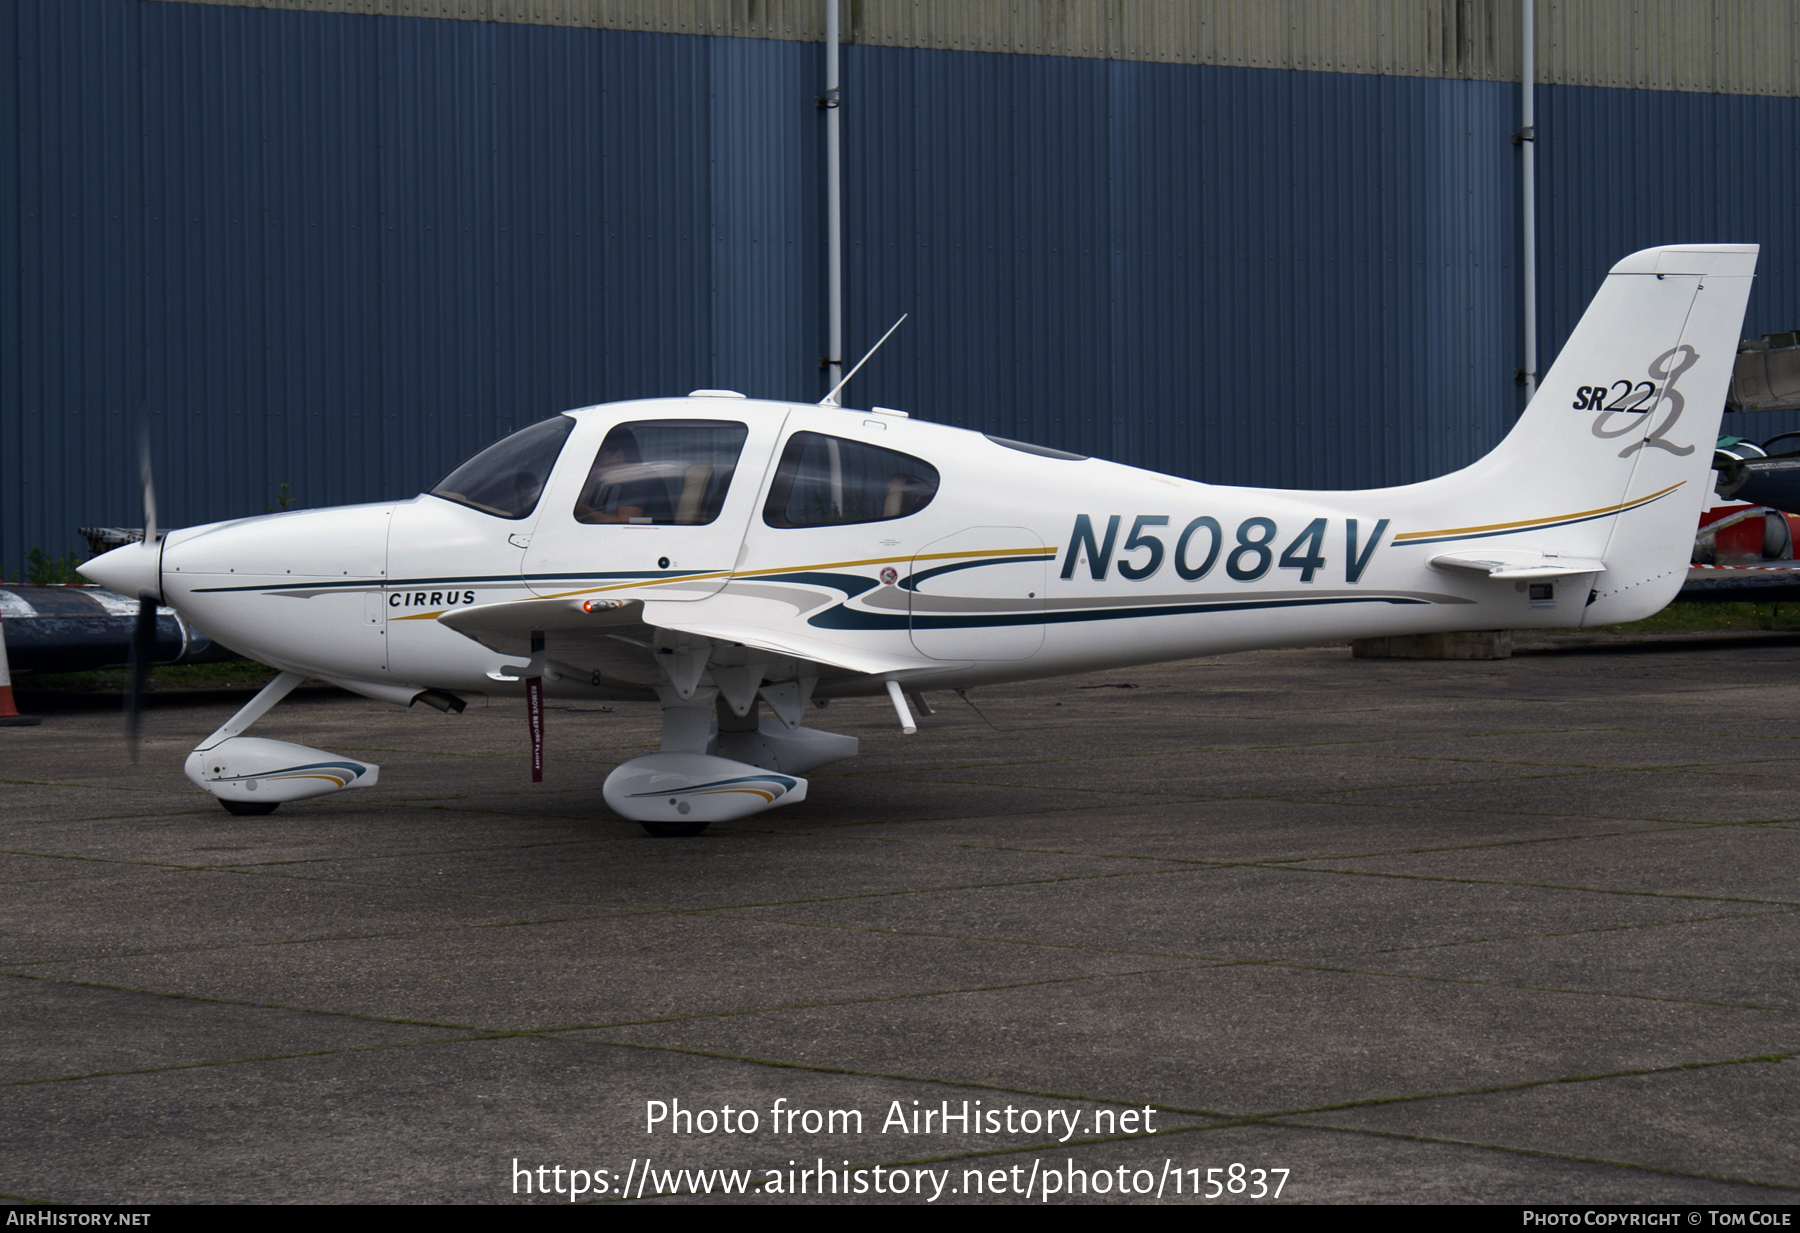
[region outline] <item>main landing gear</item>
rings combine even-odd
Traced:
[[[805,728],[801,723],[816,677],[773,683],[762,680],[761,665],[711,668],[712,685],[699,684],[703,665],[665,664],[666,683],[656,687],[664,709],[661,751],[622,763],[607,777],[603,790],[608,806],[658,838],[700,835],[711,822],[735,819],[806,798],[807,781],[800,775],[822,765],[857,755],[857,738]],[[764,702],[774,714],[772,719],[759,715]]]

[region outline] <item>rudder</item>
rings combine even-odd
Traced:
[[[1581,625],[1607,624],[1638,619],[1661,609],[1679,590],[1685,577],[1698,515],[1711,484],[1711,459],[1759,248],[1754,245],[1677,245],[1640,251],[1615,264],[1512,431],[1489,456],[1454,478],[1464,495],[1478,485],[1489,526],[1512,528],[1488,543],[1604,560]]]

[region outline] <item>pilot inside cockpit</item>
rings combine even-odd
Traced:
[[[643,461],[635,433],[628,427],[617,427],[610,431],[602,443],[574,510],[577,521],[590,524],[649,524],[670,522],[672,515],[667,488],[659,475],[660,467]]]

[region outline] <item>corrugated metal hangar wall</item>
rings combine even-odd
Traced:
[[[12,0],[0,8],[0,163],[10,184],[0,202],[0,570],[18,570],[27,549],[72,550],[79,524],[138,525],[134,422],[149,417],[166,526],[265,511],[283,482],[304,507],[412,494],[487,440],[568,406],[711,386],[810,401],[824,393],[822,9],[817,0]],[[1471,462],[1502,436],[1519,408],[1518,0],[844,0],[846,350],[853,359],[903,310],[913,317],[849,390],[852,405],[871,404],[1217,482],[1336,488],[1409,482]],[[1800,0],[1538,0],[1540,366],[1546,367],[1610,263],[1635,248],[1676,241],[1759,241],[1765,246],[1747,334],[1799,325]],[[1795,425],[1763,417],[1739,430],[1761,437]]]

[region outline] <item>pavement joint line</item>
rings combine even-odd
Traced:
[[[951,841],[951,845],[978,851],[1013,851],[1123,860],[1161,861],[1204,868],[1255,865],[1280,865],[1331,860],[1375,859],[1384,857],[1474,851],[1548,843],[1634,838],[1645,835],[1674,834],[1715,827],[1755,826],[1772,825],[1764,822],[1693,823],[1668,823],[1664,819],[1664,825],[1645,829],[1604,831],[1595,833],[1529,837],[1460,844],[1447,844],[1409,848],[1383,849],[1326,855],[1257,858],[1250,860],[1170,856],[1138,853],[1090,852],[1073,849],[1043,848],[1014,844],[983,844],[966,841]]]
[[[1664,818],[1661,825],[1629,830],[1612,830],[1581,834],[1528,837],[1474,843],[1438,845],[1412,848],[1380,849],[1337,855],[1264,859],[1284,862],[1367,859],[1395,856],[1486,850],[1546,843],[1636,839],[1644,836],[1685,834],[1699,830],[1786,825],[1788,820],[1753,820],[1710,822],[1670,822]]]
[[[1697,828],[1714,825],[1753,825],[1772,820],[1748,819],[1734,822],[1679,819],[1641,815],[1618,815],[1595,813],[1558,813],[1546,811],[1457,806],[1452,804],[1357,800],[1350,801],[1329,799],[1330,793],[1311,794],[1303,793],[1273,794],[1235,798],[1218,798],[1225,801],[1266,801],[1305,804],[1332,804],[1340,807],[1424,811],[1508,818],[1512,817],[1657,823],[1665,826]]]
[[[1195,797],[1199,799],[1211,799],[1197,794],[1172,790],[1137,789],[1123,794],[1119,789],[1104,787],[1059,786],[1051,789],[1040,783],[972,780],[938,776],[932,782],[939,785],[950,784],[970,787],[1081,793],[1092,796],[1120,800],[1125,803],[1153,802],[1176,797]],[[899,771],[862,774],[858,778],[895,783],[913,783],[918,781],[918,774]]]
[[[537,902],[588,908],[614,915],[643,914],[660,910],[612,906],[577,900],[559,900],[470,890],[456,887],[397,884],[304,876],[235,866],[170,866],[150,866],[154,871],[163,873],[224,874],[333,887],[439,894],[489,900]],[[375,937],[407,936],[412,930],[397,934],[351,935]],[[278,944],[290,939],[275,939],[261,944]],[[470,927],[465,924],[452,925],[451,928]]]
[[[514,817],[518,815],[505,809],[449,804],[420,799],[418,803],[406,798],[387,798],[375,803],[376,807],[404,811],[453,811],[483,816]],[[564,812],[546,811],[541,816],[578,821],[592,821],[595,815],[590,809],[577,812]],[[568,788],[529,794],[521,792],[511,794],[515,799],[541,801],[552,795],[569,795],[579,789]],[[502,791],[497,791],[486,795],[501,795]]]
[[[1040,848],[1011,844],[982,844],[956,841],[950,845],[980,851],[1002,851],[1051,854],[1106,859],[1166,862],[1194,869],[1223,869],[1261,866],[1276,868],[1309,862],[1372,859],[1396,856],[1475,851],[1546,843],[1634,837],[1648,834],[1679,833],[1697,828],[1684,825],[1647,830],[1603,832],[1592,835],[1562,835],[1402,849],[1386,849],[1347,854],[1256,858],[1240,860],[1105,852],[1086,852],[1072,849]]]
[[[379,853],[355,858],[358,862],[367,862],[532,851],[560,847],[573,849],[637,841],[637,835],[615,837],[596,835],[499,843],[486,846]],[[334,854],[312,857],[298,857],[275,860],[238,862],[208,867],[247,870],[286,865],[341,862],[349,858]]]
[[[1145,951],[1014,938],[943,933],[921,930],[739,916],[730,911],[694,909],[691,914],[790,926],[999,945],[1007,945],[1175,961],[1175,965],[1160,971],[1198,971],[1237,967],[1262,967],[1324,972],[1380,978],[1413,979],[1584,997],[1622,997],[1680,1005],[1699,1005],[1742,1010],[1793,1012],[1795,1007],[1587,989],[1539,986],[1502,981],[1489,981],[1335,966],[1321,963],[1321,959],[1404,953],[1507,941],[1528,941],[1641,928],[1674,926],[1718,920],[1747,919],[1784,914],[1782,908],[1765,913],[1740,913],[1538,934],[1525,934],[1442,943],[1427,947],[1400,947],[1361,952],[1341,952],[1319,956],[1259,957],[1254,958],[1175,952]],[[1095,978],[1143,974],[1141,972],[1087,974]]]
[[[1434,780],[1385,784],[1352,786],[1337,788],[1304,789],[1285,795],[1314,794],[1337,794],[1439,787],[1466,788],[1493,785],[1511,785],[1536,781],[1543,781],[1595,776],[1611,772],[1612,768],[1580,769],[1534,774],[1508,775],[1485,778]],[[1640,773],[1640,768],[1626,768],[1635,773]]]
[[[1172,959],[1186,965],[1221,966],[1245,962],[1236,959],[1171,952],[1133,950],[1124,948],[1056,942],[1026,938],[1014,938],[940,932],[917,929],[802,921],[739,915],[734,911],[694,909],[692,915],[795,927],[947,941],[1025,947],[1081,953],[1116,955],[1149,959]]]
[[[358,863],[445,857],[489,855],[558,847],[584,847],[607,842],[602,839],[574,839],[567,841],[554,841],[531,844],[511,845],[505,844],[487,848],[386,853],[355,858]],[[346,861],[343,856],[321,856],[275,860],[228,863],[212,868],[249,873],[293,865],[324,864]],[[324,882],[331,879],[316,879]]]
[[[524,1030],[490,1029],[471,1025],[370,1015],[366,1013],[273,1003],[266,1003],[201,994],[152,989],[94,981],[5,971],[0,978],[41,981],[47,984],[96,989],[174,1000],[339,1018],[397,1026],[418,1027],[465,1032],[478,1035],[505,1036],[531,1034]]]
[[[782,827],[771,823],[758,828],[735,826],[731,830],[741,833],[803,835],[826,831],[849,831],[866,826],[925,824],[943,822],[973,822],[996,818],[1009,818],[1017,814],[1000,811],[988,812],[959,812],[941,815],[913,815],[872,817],[852,820],[809,823],[790,823]],[[1088,803],[1039,807],[1033,811],[1034,816],[1084,812],[1092,808]],[[1165,800],[1118,801],[1119,809],[1170,803]]]
[[[1185,857],[1132,853],[1088,852],[1075,849],[1040,847],[1002,843],[982,843],[952,840],[946,846],[971,850],[1075,857],[1079,858],[1166,863],[1178,866],[1183,870],[1228,867],[1239,862],[1202,857]]]
[[[1633,897],[1677,899],[1713,902],[1763,904],[1786,908],[1800,906],[1800,901],[1686,892],[1599,887],[1520,880],[1490,879],[1355,869],[1309,869],[1286,862],[1267,866],[1288,871],[1400,880],[1490,886],[1518,887]],[[1262,862],[1246,862],[1247,865],[1258,865]]]
[[[232,950],[254,950],[266,947],[315,947],[339,941],[391,941],[395,938],[429,938],[476,929],[528,929],[537,925],[560,925],[588,920],[618,920],[624,916],[645,916],[653,913],[631,913],[600,913],[589,916],[548,916],[542,920],[490,920],[456,923],[430,929],[409,929],[381,934],[321,934],[307,938],[260,938],[189,947],[158,947],[152,950],[120,950],[111,954],[82,954],[35,959],[15,959],[0,962],[0,968],[30,968],[71,963],[120,963],[129,959],[151,959],[174,954],[218,954]]]
[[[1544,989],[1493,982],[1466,981],[1340,968],[1281,958],[1216,958],[1194,960],[1169,966],[1114,972],[1084,973],[982,986],[921,990],[810,1003],[793,1003],[626,1020],[515,1029],[522,1033],[553,1033],[613,1030],[676,1023],[694,1023],[715,1020],[937,998],[1149,976],[1164,976],[1184,972],[1212,972],[1234,967],[1260,967],[1274,970],[1311,971],[1382,978],[1412,979],[1487,986],[1581,997],[1636,997],[1642,1000],[1687,1004],[1686,1000],[1579,990]],[[1695,1004],[1793,1014],[1792,1008],[1749,1006],[1699,1001]],[[479,1031],[500,1031],[508,1029],[474,1028]],[[1228,1116],[1206,1112],[1207,1116]]]
[[[1407,979],[1414,974],[1331,967],[1319,964],[1320,959],[1346,958],[1449,949],[1509,941],[1533,941],[1548,938],[1577,938],[1594,934],[1729,920],[1750,920],[1794,911],[1786,905],[1772,905],[1766,913],[1718,913],[1711,916],[1697,916],[1566,931],[1530,932],[1451,941],[1420,947],[1385,947],[1375,950],[1342,950],[1307,956],[1268,956],[1264,958],[1245,958],[1169,950],[1139,950],[1038,940],[888,927],[749,916],[749,910],[812,904],[836,904],[869,898],[920,895],[1074,882],[1100,877],[1139,877],[1134,873],[1113,873],[1080,877],[1050,878],[1004,884],[975,884],[971,886],[925,887],[835,896],[743,904],[721,904],[714,907],[605,907],[589,904],[569,904],[597,908],[596,913],[491,922],[461,922],[430,929],[412,929],[374,934],[322,934],[300,938],[271,938],[223,943],[209,947],[178,947],[82,956],[56,956],[34,959],[14,959],[7,967],[26,968],[73,963],[102,963],[170,954],[187,954],[296,945],[319,945],[341,941],[381,941],[393,938],[418,938],[474,929],[521,929],[644,916],[707,916],[757,925],[781,925],[798,929],[819,929],[948,941],[976,941],[981,944],[1096,953],[1150,959],[1174,959],[1188,965],[1207,967],[1288,967],[1338,970],[1371,976]],[[1549,986],[1515,985],[1506,981],[1468,981],[1506,988],[1527,988],[1536,992],[1558,992],[1562,994],[1611,995],[1603,990],[1571,990]],[[1677,1003],[1695,1002],[1755,1010],[1788,1010],[1779,1006],[1765,1006],[1755,1003],[1727,1003],[1697,999],[1669,999],[1655,995],[1619,994]],[[1180,869],[1170,869],[1169,873],[1179,873]]]
[[[1191,964],[1186,966],[1146,968],[1122,972],[1083,973],[985,985],[920,990],[811,1002],[799,1002],[660,1016],[638,1019],[556,1025],[517,1030],[522,1034],[552,1034],[613,1031],[626,1028],[695,1023],[760,1015],[779,1014],[950,997],[1076,984],[1096,980],[1143,976],[1166,975],[1172,972],[1218,966],[1210,964]],[[473,1031],[506,1030],[477,1028]]]
[[[1302,793],[1320,795],[1364,791],[1466,786],[1490,782],[1514,783],[1533,778],[1549,778],[1542,776],[1523,776],[1518,778],[1490,781],[1471,780],[1419,782],[1371,786],[1367,788],[1329,788],[1305,789],[1295,793],[1251,793],[1227,794],[1171,789],[1162,790],[1138,789],[1122,796],[1116,789],[1059,786],[1052,790],[1115,800],[1122,806],[1144,806],[1178,802],[1209,804],[1295,799],[1302,803],[1328,803],[1306,800]],[[939,778],[934,783],[967,787],[1032,791],[1051,791],[1040,783]],[[911,782],[895,772],[893,776],[871,776],[897,783]],[[1063,808],[1062,812],[1091,807],[1077,805]]]
[[[1299,957],[1300,962],[1327,958],[1415,953],[1473,945],[1530,941],[1571,937],[1583,937],[1597,934],[1707,923],[1721,921],[1759,920],[1791,913],[1795,909],[1775,907],[1766,911],[1719,913],[1704,916],[1668,918],[1654,921],[1625,923],[1581,929],[1509,934],[1408,946],[1398,946],[1359,951],[1334,952],[1310,957]]]
[[[1254,1114],[1223,1115],[1259,1121],[1274,1121],[1279,1119],[1424,1101],[1510,1093],[1563,1084],[1573,1084],[1681,1073],[1724,1066],[1783,1063],[1800,1056],[1795,1053],[1770,1053],[1610,1071],[1551,1077],[1468,1088],[1370,1098]]]
[[[1329,796],[1353,793],[1403,790],[1423,788],[1462,788],[1592,776],[1605,770],[1576,770],[1564,772],[1436,781],[1432,780],[1332,788],[1308,788],[1275,793],[1211,794],[1189,791],[1155,791],[1142,789],[1134,790],[1126,800],[1132,804],[1131,797],[1145,797],[1152,801],[1177,797],[1207,802],[1270,800],[1304,800],[1310,796]],[[1042,784],[951,778],[938,778],[937,783],[977,787],[1025,790],[1046,790]],[[1104,787],[1088,788],[1063,785],[1054,790],[1061,792],[1077,792],[1118,797],[1118,790]],[[870,773],[860,777],[900,782],[906,772],[897,771]],[[1470,811],[1475,812],[1512,812],[1508,811]]]
[[[1106,879],[1149,877],[1196,872],[1186,868],[1146,870],[1113,870],[1025,879],[864,891],[840,895],[739,902],[697,907],[646,909],[650,911],[677,915],[717,913],[818,904],[984,890],[1003,890],[1026,887],[1097,881]]]
[[[327,856],[265,861],[226,862],[215,865],[196,865],[146,859],[99,856],[77,853],[47,852],[7,849],[0,849],[0,856],[14,856],[53,860],[65,860],[161,871],[225,871],[252,872],[265,867],[343,861],[343,856]],[[577,838],[564,841],[547,841],[458,849],[435,849],[412,852],[392,853],[356,858],[360,861],[400,859],[415,859],[521,851],[560,846],[579,847],[606,841],[598,839]]]
[[[1526,983],[1418,973],[1397,973],[1351,967],[1334,966],[1304,959],[1266,960],[1266,966],[1358,976],[1389,976],[1397,979],[1567,996],[1644,1001],[1673,1005],[1709,1006],[1726,1009],[1770,1012],[1780,1014],[1796,1014],[1800,1007],[1733,1002],[1716,999],[1681,997],[1667,995],[1603,989],[1587,989],[1534,985]]]
[[[459,922],[436,927],[367,934],[320,935],[239,941],[209,946],[166,947],[134,952],[13,960],[11,966],[115,961],[171,953],[188,954],[249,948],[383,940],[394,938],[432,936],[462,930],[548,926],[639,916],[714,916],[762,925],[776,924],[801,928],[830,929],[1128,955],[1225,964],[1244,962],[1233,958],[1074,945],[1030,939],[935,933],[929,931],[845,926],[832,923],[785,920],[736,914],[761,909],[985,890],[1001,890],[1112,878],[1205,872],[1213,868],[1257,867],[1247,862],[1240,865],[1184,866],[1172,869],[1110,871],[1036,879],[861,892],[852,895],[735,903],[704,907],[634,907],[573,900],[534,900],[591,910],[585,914],[501,921]],[[521,897],[447,887],[420,886],[305,877],[237,866],[151,866],[157,872],[230,873],[332,886],[448,894],[494,900],[513,900]],[[68,859],[103,861],[107,858],[72,857]],[[35,879],[39,881],[87,880],[83,879]],[[115,862],[136,866],[144,862]]]
[[[1037,878],[860,892],[848,895],[770,900],[756,900],[701,907],[642,907],[469,890],[456,887],[390,883],[341,878],[310,877],[291,873],[265,871],[260,865],[181,865],[139,861],[113,861],[109,858],[71,856],[66,859],[114,863],[164,873],[227,874],[322,885],[397,891],[450,894],[482,899],[547,903],[593,909],[609,916],[652,915],[680,916],[725,911],[975,890],[1005,890],[1011,888],[1113,878],[1158,876],[1203,871],[1187,868],[1143,870],[1111,870]],[[256,943],[231,943],[226,948],[244,944],[275,945],[289,942],[410,936],[442,930],[406,930],[391,934],[346,935],[342,938],[273,939]],[[560,920],[589,918],[550,918],[515,922],[459,923],[448,928],[492,927],[502,924],[554,924]],[[87,879],[41,879],[51,881]]]
[[[626,1020],[511,1028],[407,1019],[276,1003],[266,1003],[12,971],[0,972],[0,976],[76,987],[91,988],[197,1002],[332,1016],[395,1025],[425,1027],[478,1033],[485,1037],[549,1035],[737,1018],[754,1015],[777,1014],[975,994],[1079,983],[1092,980],[1147,975],[1165,975],[1173,971],[1220,966],[1211,964],[1191,964],[1184,967],[1160,967],[1113,973],[1085,973],[979,986],[928,989],[817,1002],[786,1003]]]
[[[1800,1188],[1794,1183],[1775,1182],[1731,1175],[1688,1171],[1637,1162],[1456,1138],[1354,1127],[1346,1127],[1282,1121],[1265,1124],[1294,1127],[1320,1132],[1363,1136],[1446,1146],[1452,1146],[1643,1172],[1667,1176],[1749,1186],[1765,1189],[1792,1191]]]
[[[1428,741],[1440,742],[1512,736],[1537,737],[1598,734],[1651,735],[1677,737],[1683,735],[1672,730],[1619,728],[1607,726],[1575,726],[1569,727],[1481,730],[1461,732],[1436,732],[1387,737],[1245,744],[1176,744],[1163,751],[1136,751],[1115,755],[1120,758],[1149,757],[1181,754],[1310,750],[1325,750]],[[1376,707],[1333,711],[1337,714],[1384,712],[1393,708]],[[1800,740],[1778,734],[1759,734],[1769,739]],[[1288,715],[1260,716],[1251,717],[1278,720],[1291,719]],[[1024,760],[1017,762],[1000,762],[993,765],[1033,764]],[[1043,761],[1071,761],[1075,759],[1047,759]]]
[[[353,942],[376,942],[409,937],[435,937],[454,932],[494,928],[529,927],[657,914],[653,912],[618,910],[592,914],[508,921],[460,922],[434,927],[381,933],[326,935],[245,940],[208,945],[171,946],[128,952],[12,960],[0,964],[9,968],[25,968],[47,965],[109,962],[169,955],[189,955],[261,948]]]
[[[20,1087],[85,1081],[108,1078],[163,1074],[190,1070],[258,1063],[396,1050],[418,1047],[512,1038],[524,1034],[507,1032],[372,1045],[349,1046],[177,1063],[155,1066],[15,1080],[8,1081],[5,1086]]]
[[[1248,1125],[1290,1125],[1285,1119],[1356,1109],[1525,1091],[1543,1087],[1672,1074],[1725,1066],[1787,1062],[1800,1054],[1767,1054],[1616,1071],[1553,1077],[1471,1088],[1407,1094],[1260,1113],[1232,1113],[1153,1101],[1145,1102],[1158,1111],[1211,1119],[1216,1125],[1180,1128],[1184,1130],[1223,1129]],[[958,1088],[1003,1092],[1014,1095],[1141,1108],[1135,1100],[1037,1089],[937,1076],[925,1076],[812,1063],[672,1045],[623,1040],[595,1041],[612,1047],[681,1054],[769,1067]],[[570,1028],[555,1031],[595,1031],[600,1029]]]

